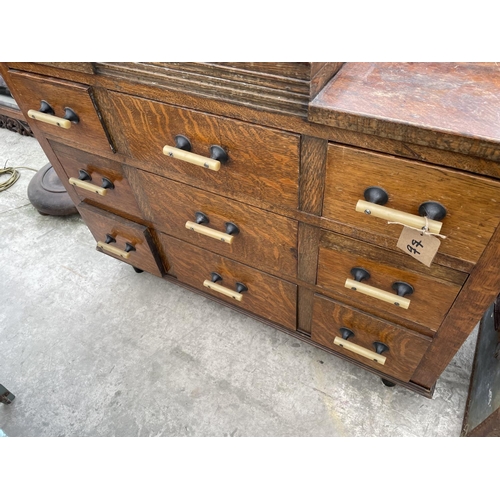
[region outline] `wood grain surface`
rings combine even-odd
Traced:
[[[292,330],[296,329],[297,286],[291,283],[190,244],[160,233],[159,238],[164,253],[167,257],[169,265],[168,274],[175,277],[182,282],[204,291],[218,298],[249,311]],[[244,292],[242,301],[238,302],[203,286],[205,280],[211,280],[211,272],[217,272],[223,279],[217,283],[229,289],[236,290],[236,282],[240,282],[248,286],[248,291]]]
[[[409,381],[416,367],[431,343],[430,339],[369,315],[326,298],[315,294],[314,301],[314,312],[311,339],[332,349],[340,352],[380,371],[391,375],[403,381]],[[390,350],[382,354],[387,358],[384,366],[365,357],[346,350],[334,344],[335,337],[341,337],[340,328],[348,328],[355,334],[347,340],[355,344],[375,352],[373,342],[378,341],[384,343]]]
[[[326,140],[316,138],[307,136],[301,136],[301,155],[300,168],[299,191],[299,209],[306,212],[317,215],[321,215],[322,210],[326,168],[327,148],[328,144]]]
[[[297,278],[297,222],[287,218],[177,182],[146,172],[128,168],[127,174],[135,192],[141,200],[148,219],[152,221],[157,229],[185,241],[263,270],[286,277]],[[187,221],[195,222],[195,214],[198,210],[208,217],[209,223],[204,226],[226,233],[225,222],[231,222],[237,226],[240,232],[234,236],[232,244],[228,244],[186,229],[185,225]]]
[[[296,209],[298,204],[299,150],[299,136],[176,107],[119,94],[111,93],[120,120],[128,125],[124,131],[132,155],[143,162],[143,169],[214,192],[238,199],[245,195]],[[193,153],[209,157],[211,145],[219,145],[227,151],[230,159],[216,172],[165,156],[162,151],[165,145],[175,146],[175,137],[178,133],[190,139]]]
[[[389,194],[389,200],[385,207],[416,215],[420,204],[430,200],[439,202],[446,208],[447,214],[443,221],[441,233],[446,236],[440,245],[439,253],[473,263],[477,262],[500,220],[500,182],[398,158],[335,145],[329,144],[323,216],[378,234],[393,238],[395,247],[402,229],[400,225],[390,225],[386,221],[355,211],[357,201],[364,198],[365,189],[372,186],[382,187]]]
[[[123,251],[128,242],[135,248],[135,251],[131,251],[128,259],[124,259],[120,257],[106,252],[98,248],[98,250],[142,270],[160,277],[163,275],[163,267],[157,252],[155,248],[149,231],[146,227],[127,220],[123,218],[87,204],[82,203],[77,207],[84,221],[97,241],[105,242],[108,233],[116,240],[112,245]]]

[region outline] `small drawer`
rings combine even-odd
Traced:
[[[287,218],[177,182],[149,173],[127,167],[126,172],[136,194],[145,204],[144,210],[148,219],[154,222],[156,227],[161,231],[206,249],[263,270],[294,278],[297,270],[297,222]]]
[[[163,268],[148,228],[87,204],[82,203],[77,207],[81,215],[97,242],[97,250],[116,258],[139,269],[161,277],[163,273]]]
[[[275,323],[282,325],[292,330],[296,330],[296,301],[297,289],[296,285],[270,275],[216,254],[163,234],[159,233],[159,240],[168,263],[168,274],[174,276],[180,281],[231,304],[253,313]]]
[[[418,162],[331,144],[328,149],[323,216],[363,230],[394,239],[394,249],[403,226],[396,224],[388,224],[388,220],[399,220],[409,225],[406,214],[419,218],[419,214],[429,213],[439,205],[430,206],[426,202],[436,202],[446,209],[446,215],[442,219],[440,233],[446,237],[441,243],[439,253],[467,262],[476,263],[500,221],[500,183],[461,172],[444,169]],[[362,206],[367,200],[375,206],[373,211]],[[383,191],[375,190],[365,193],[368,187],[382,188]],[[388,195],[386,200],[383,190]],[[425,219],[420,218],[418,224]]]
[[[29,125],[38,129],[45,134],[56,137],[62,141],[67,141],[88,146],[91,145],[93,149],[108,151],[113,149],[93,96],[92,90],[89,86],[41,76],[11,70],[11,77],[15,96],[19,106],[27,118]]]
[[[395,320],[399,317],[436,331],[453,303],[467,277],[467,274],[440,266],[434,266],[432,270],[425,272],[422,265],[416,261],[409,262],[404,255],[332,233],[324,231],[320,242],[317,281],[317,285],[324,289],[323,293],[334,297],[345,296],[361,308],[379,314],[385,314],[390,320]]]
[[[271,204],[296,209],[298,205],[299,150],[299,135],[270,129],[234,120],[185,109],[149,100],[111,92],[118,119],[127,126],[123,130],[130,152],[134,158],[144,162],[141,168],[206,190],[241,200],[261,200]]]
[[[311,339],[316,342],[356,360],[381,372],[406,382],[410,380],[412,375],[431,343],[430,339],[369,315],[316,294],[314,298],[312,331]]]
[[[107,159],[86,153],[55,142],[49,141],[52,148],[80,200],[92,200],[114,211],[142,218],[142,215],[128,181],[124,175],[122,165]]]

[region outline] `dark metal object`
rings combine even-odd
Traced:
[[[55,115],[55,112],[51,105],[46,101],[45,100],[41,100],[41,105],[39,111],[46,114]]]
[[[347,328],[344,327],[340,328],[340,330],[343,340],[347,340],[351,337],[354,337],[355,335],[353,331]]]
[[[75,111],[68,107],[64,107],[65,111],[64,119],[66,119],[73,123],[77,124],[80,121],[78,116],[75,112]]]
[[[0,402],[7,405],[12,403],[15,398],[15,396],[2,385],[0,385]]]
[[[102,180],[102,185],[101,183],[102,188],[109,189],[114,189],[114,185],[112,181],[105,177],[103,177]]]
[[[84,169],[80,169],[79,172],[79,180],[86,181],[91,181],[92,179],[91,175],[85,170]]]
[[[208,224],[209,222],[209,218],[202,212],[199,211],[195,212],[195,222],[198,224]]]
[[[399,281],[394,283],[393,282],[392,289],[396,291],[398,296],[404,297],[406,295],[410,295],[414,292],[414,288],[409,284],[405,282],[401,282]]]
[[[110,234],[106,234],[106,236],[105,243],[108,244],[115,243],[116,241],[116,239],[112,236]]]
[[[480,323],[476,349],[472,370],[471,379],[461,434],[462,437],[500,437],[500,359],[496,356],[500,343],[499,333],[495,326],[495,304],[492,304],[484,315]]]
[[[221,280],[223,279],[221,275],[215,272],[211,272],[211,280],[214,284],[215,283],[219,281],[223,281]]]
[[[440,221],[444,218],[447,214],[446,208],[441,204],[437,202],[433,201],[429,201],[422,203],[419,207],[419,216],[426,217],[433,220]]]
[[[239,228],[233,223],[231,222],[227,222],[225,223],[226,229],[226,233],[230,235],[236,235],[240,233],[240,232]]]
[[[175,140],[176,148],[186,151],[191,152],[192,148],[191,144],[188,138],[182,135],[178,135],[173,139]]]
[[[127,242],[125,246],[125,252],[129,252],[136,251],[135,247],[130,243]]]
[[[377,341],[376,340],[373,344],[374,347],[377,354],[381,355],[383,353],[387,351],[389,351],[389,347],[385,344],[381,342]]]
[[[383,378],[381,378],[383,384],[388,387],[394,387],[396,385],[395,383]]]
[[[239,293],[243,293],[247,291],[248,291],[248,287],[244,284],[240,282],[236,282],[236,291]]]
[[[375,186],[366,188],[364,192],[364,197],[366,201],[380,205],[385,205],[388,201],[389,197],[387,192],[383,188]]]
[[[212,145],[210,148],[210,158],[221,162],[222,163],[226,163],[229,159],[228,155],[225,150],[221,147],[216,145]]]
[[[367,280],[370,278],[370,274],[366,269],[359,267],[355,267],[351,269],[351,273],[354,278],[354,280],[360,282],[365,279]]]

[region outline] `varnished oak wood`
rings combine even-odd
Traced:
[[[301,157],[299,187],[299,209],[305,212],[321,216],[323,201],[324,182],[326,167],[327,147],[328,143],[325,140],[307,136],[301,136]]]

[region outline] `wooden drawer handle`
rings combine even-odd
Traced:
[[[202,212],[195,212],[195,222],[189,221],[186,222],[185,227],[188,229],[204,235],[224,242],[230,244],[232,243],[235,235],[239,234],[239,228],[234,223],[228,222],[225,223],[226,227],[226,233],[201,225],[204,224],[208,224],[210,219]]]
[[[69,183],[74,186],[97,194],[101,196],[105,196],[110,189],[114,189],[114,184],[107,178],[103,177],[102,182],[102,186],[100,187],[90,183],[91,179],[90,174],[83,169],[79,171],[79,178],[71,177],[68,180]]]
[[[203,283],[204,286],[217,292],[241,302],[243,298],[242,294],[249,290],[243,283],[239,282],[236,283],[236,292],[230,289],[217,284],[217,281],[222,281],[222,277],[218,273],[212,272],[211,275],[211,280],[205,280]]]
[[[362,279],[370,279],[370,273],[366,270],[359,267],[351,268],[351,273],[355,279],[346,279],[345,283],[345,287],[366,295],[403,308],[408,309],[411,301],[403,296],[412,294],[414,290],[412,286],[404,282],[395,282],[392,286],[393,289],[397,291],[397,295],[377,288],[372,286],[361,283]]]
[[[379,342],[374,342],[374,346],[377,352],[374,352],[366,348],[357,345],[340,337],[336,336],[334,340],[334,344],[345,349],[374,361],[381,365],[385,365],[386,357],[381,355],[378,351],[384,352],[389,350],[389,348],[383,344]]]
[[[79,123],[79,117],[71,108],[65,107],[65,116],[62,118],[56,117],[52,106],[42,99],[40,110],[38,111],[32,109],[28,110],[28,116],[33,119],[39,121],[53,125],[65,129],[70,129],[73,123]]]
[[[370,187],[365,190],[364,194],[365,200],[358,200],[355,211],[360,212],[392,222],[396,222],[418,229],[422,229],[425,225],[425,217],[427,217],[428,230],[430,233],[439,234],[442,227],[442,222],[440,222],[446,215],[446,210],[444,206],[437,202],[430,201],[422,203],[419,207],[419,216],[403,212],[383,206],[388,200],[388,194],[381,187]]]
[[[137,250],[130,243],[126,243],[125,250],[121,250],[110,244],[116,242],[115,238],[108,234],[107,233],[105,242],[99,241],[97,242],[97,246],[102,249],[114,255],[116,255],[125,259],[129,258],[131,252]]]

